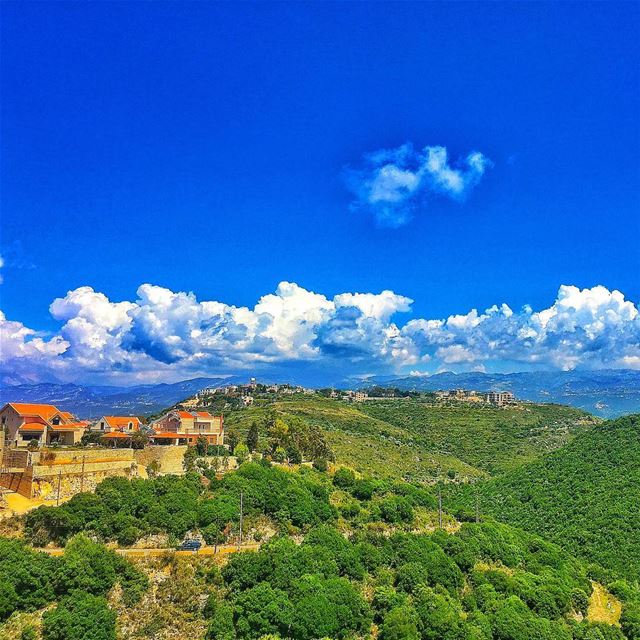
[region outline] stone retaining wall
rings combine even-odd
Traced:
[[[23,471],[12,468],[10,473],[0,474],[0,486],[8,488],[28,498],[58,496],[58,482],[60,487],[60,497],[69,497],[83,491],[93,491],[98,484],[108,477],[118,476],[127,478],[145,476],[145,469],[155,460],[159,465],[158,473],[184,475],[183,462],[187,446],[149,446],[138,451],[129,448],[115,449],[96,448],[92,449],[44,449],[34,452],[23,450],[13,450],[12,462],[18,467],[24,467]]]
[[[174,445],[170,446],[160,445],[152,445],[139,450],[134,450],[134,455],[135,461],[146,469],[152,462],[157,462],[159,466],[158,472],[164,474],[170,474],[183,475],[184,471],[183,462],[187,447]]]

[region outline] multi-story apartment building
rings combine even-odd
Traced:
[[[199,437],[204,436],[210,445],[224,445],[224,425],[222,416],[215,416],[203,411],[189,411],[175,410],[166,414],[151,424],[153,432],[150,436],[153,442],[160,444],[196,444]]]
[[[509,392],[504,392],[492,391],[487,393],[485,397],[486,402],[498,406],[503,406],[507,404],[511,404],[515,402],[515,398],[513,393]]]

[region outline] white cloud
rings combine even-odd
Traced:
[[[49,336],[0,315],[0,362],[5,375],[36,380],[52,379],[133,382],[245,371],[268,372],[312,367],[345,373],[376,372],[410,372],[416,364],[432,372],[447,367],[459,370],[480,370],[497,365],[515,370],[529,367],[562,369],[619,367],[640,369],[640,312],[622,293],[597,286],[589,289],[561,286],[555,302],[547,308],[536,311],[527,306],[517,313],[505,304],[439,319],[411,319],[403,325],[396,324],[400,314],[411,311],[412,300],[388,290],[380,293],[341,293],[332,298],[283,281],[274,292],[261,297],[253,308],[232,306],[218,301],[199,301],[193,293],[177,292],[150,284],[140,285],[135,301],[115,302],[89,287],[81,287],[52,302],[50,312],[61,328]]]
[[[424,206],[426,194],[438,194],[459,200],[464,199],[469,192],[480,180],[491,163],[482,153],[475,151],[470,153],[453,168],[449,163],[447,149],[441,146],[427,146],[421,151],[415,151],[410,143],[394,149],[377,151],[364,156],[362,168],[346,170],[347,184],[356,197],[351,207],[370,211],[381,226],[398,227],[409,221],[417,207]]]

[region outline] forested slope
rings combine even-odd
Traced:
[[[502,520],[535,532],[577,554],[634,579],[640,579],[640,414],[603,423],[584,433],[562,448],[538,460],[504,475],[479,484],[476,488],[458,488],[452,504],[461,502],[469,509],[474,508],[474,490],[481,496],[481,510]]]
[[[615,625],[595,621],[588,610],[599,571],[537,536],[493,521],[459,524],[446,515],[446,529],[437,529],[429,519],[437,504],[431,489],[409,484],[357,476],[345,467],[330,474],[307,467],[276,466],[261,458],[219,478],[207,471],[207,483],[198,474],[142,480],[108,479],[92,494],[80,494],[59,507],[41,507],[26,516],[25,534],[32,543],[67,543],[66,555],[60,560],[31,552],[16,541],[0,541],[0,548],[11,551],[0,556],[0,576],[7,584],[0,616],[0,636],[19,622],[23,613],[34,612],[35,633],[27,637],[45,640],[132,640],[139,638],[214,640],[317,640],[321,638],[352,640],[618,640],[637,638],[640,594],[633,584],[606,584],[618,597]],[[149,534],[168,535],[178,540],[185,535],[201,535],[211,543],[236,540],[241,493],[244,497],[245,539],[263,542],[260,551],[232,554],[221,571],[213,560],[165,556],[162,566],[136,565],[149,572],[149,580],[99,543],[129,544]],[[73,588],[88,592],[79,601],[66,597]],[[57,601],[51,614],[42,609]]]
[[[244,435],[253,421],[257,423],[264,438],[268,436],[265,426],[270,416],[276,415],[286,422],[302,421],[306,424],[322,429],[334,451],[337,461],[363,472],[371,472],[381,476],[403,477],[413,480],[429,480],[450,470],[462,477],[475,478],[514,468],[566,443],[578,432],[591,428],[595,419],[580,410],[554,405],[525,405],[503,409],[480,406],[438,406],[423,399],[400,399],[350,404],[317,396],[283,398],[228,413],[225,417],[227,430],[237,429]]]

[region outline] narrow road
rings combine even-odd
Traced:
[[[118,548],[113,550],[120,555],[131,557],[149,557],[160,556],[168,552],[173,552],[177,555],[192,556],[220,556],[241,551],[257,551],[260,547],[260,543],[251,543],[253,544],[233,545],[219,545],[216,550],[214,546],[204,546],[198,551],[179,551],[174,548]],[[33,550],[43,552],[53,556],[60,556],[64,554],[64,548],[55,547],[48,547],[46,548],[36,548]]]

